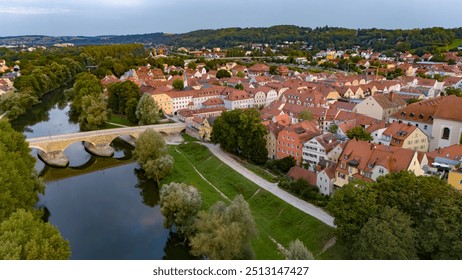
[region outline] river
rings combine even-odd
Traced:
[[[37,159],[36,168],[46,185],[45,194],[41,195],[37,206],[46,208],[49,212],[49,221],[59,229],[63,237],[70,241],[72,254],[71,259],[84,260],[114,259],[118,260],[165,259],[191,259],[187,249],[178,238],[163,227],[163,217],[160,212],[158,188],[153,181],[145,179],[140,173],[138,164],[131,159],[132,147],[119,140],[115,140],[112,144],[116,151],[113,158],[94,157],[86,152],[82,143],[74,143],[64,151],[70,161],[68,168],[54,168],[46,165]],[[80,131],[79,125],[68,119],[69,105],[61,88],[45,95],[42,102],[19,119],[12,122],[14,128],[30,138],[76,132]],[[37,151],[33,149],[32,154],[37,158]]]

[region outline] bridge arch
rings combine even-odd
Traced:
[[[44,153],[46,153],[46,150],[45,150],[41,147],[37,145],[30,144],[29,147],[31,149],[35,149]]]

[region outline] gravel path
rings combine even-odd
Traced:
[[[334,222],[334,218],[320,208],[313,205],[300,199],[289,193],[279,188],[276,183],[269,182],[248,170],[233,159],[217,145],[206,143],[201,143],[205,146],[209,148],[212,153],[229,166],[233,169],[241,174],[245,177],[258,185],[262,188],[268,191],[288,203],[304,212],[312,216],[326,224],[332,227],[335,227]]]

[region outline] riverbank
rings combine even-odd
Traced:
[[[284,257],[280,250],[279,245],[287,247],[291,240],[299,239],[312,251],[316,259],[343,259],[342,248],[336,244],[324,251],[325,247],[334,237],[334,229],[290,205],[263,189],[232,169],[217,158],[206,148],[195,143],[188,143],[175,147],[169,145],[169,153],[173,156],[175,161],[174,168],[171,174],[160,183],[165,184],[173,181],[186,183],[195,186],[201,192],[203,200],[203,207],[206,209],[219,200],[233,199],[237,194],[242,194],[249,204],[259,231],[259,238],[252,243],[258,259],[283,259]]]

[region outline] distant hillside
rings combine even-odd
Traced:
[[[367,29],[353,29],[330,27],[311,28],[288,25],[281,25],[265,28],[228,28],[213,30],[199,30],[181,34],[173,34],[157,33],[116,36],[98,36],[94,37],[78,36],[61,36],[57,37],[43,36],[0,37],[0,45],[52,45],[56,43],[73,43],[77,45],[136,43],[142,43],[146,45],[156,45],[160,44],[198,48],[205,47],[221,47],[228,48],[243,44],[260,43],[277,44],[275,43],[302,41],[316,49],[334,48],[339,49],[351,48],[355,46],[370,47],[376,50],[400,50],[419,49],[423,51],[440,46],[449,46],[455,39],[462,38],[462,28],[445,29],[437,27],[420,29],[403,30]]]

